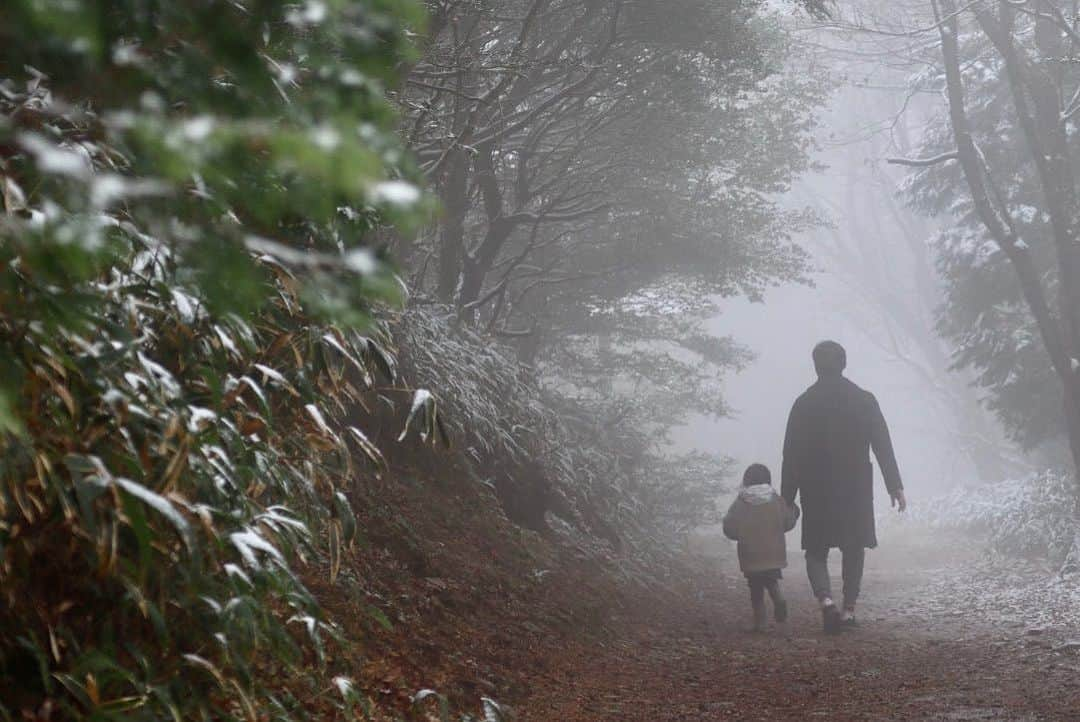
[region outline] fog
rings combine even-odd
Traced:
[[[734,413],[726,418],[699,417],[675,433],[676,449],[698,448],[730,456],[736,461],[737,473],[749,463],[762,462],[778,473],[787,415],[795,398],[816,380],[809,352],[818,341],[829,339],[838,341],[848,350],[848,378],[877,395],[893,435],[906,484],[916,497],[935,494],[978,477],[972,461],[951,442],[955,427],[952,419],[943,414],[938,397],[928,393],[923,375],[881,345],[882,324],[867,326],[866,316],[857,305],[866,302],[844,280],[845,271],[815,245],[814,233],[798,239],[811,253],[817,270],[811,278],[813,285],[793,284],[771,289],[761,303],[738,298],[721,300],[722,312],[707,324],[713,334],[732,337],[755,354],[746,368],[729,376],[724,394]],[[831,168],[806,181],[820,193],[832,190],[842,195],[845,180],[833,164],[836,154],[851,155],[851,146],[837,152],[824,151],[818,155]],[[855,142],[854,148],[870,169],[882,159],[873,157],[870,144]],[[927,323],[923,332],[932,339],[936,331]],[[881,193],[895,192],[895,188],[882,183]],[[843,229],[844,218],[831,219]]]
[[[823,24],[794,21],[800,48],[797,57],[825,71],[834,85],[814,134],[816,170],[799,179],[781,201],[787,208],[813,208],[822,224],[795,237],[796,243],[810,255],[812,271],[807,281],[770,288],[760,302],[737,297],[718,300],[720,312],[707,323],[711,333],[743,343],[755,356],[745,368],[728,376],[724,395],[733,412],[729,417],[698,416],[673,434],[674,450],[700,449],[732,458],[731,486],[735,487],[742,469],[752,462],[766,463],[778,479],[786,420],[794,399],[816,380],[809,352],[817,342],[832,338],[848,349],[847,377],[877,396],[892,433],[904,481],[913,499],[926,499],[964,484],[1023,473],[1029,461],[1007,441],[1001,426],[983,406],[969,374],[951,369],[953,351],[934,328],[944,291],[935,264],[934,236],[940,219],[929,219],[906,207],[902,186],[910,169],[889,165],[888,157],[910,154],[920,143],[928,121],[943,111],[941,94],[920,89],[912,78],[922,67],[913,57],[912,40],[852,29],[855,25],[891,29],[915,22],[925,8],[913,5],[915,14],[907,17],[903,5],[887,8],[870,20],[861,4],[841,4],[833,22]],[[994,471],[977,467],[972,436],[980,437],[982,450],[992,449]],[[881,487],[876,494],[878,509],[889,502]]]
[[[973,464],[949,444],[951,429],[943,423],[937,404],[921,392],[920,379],[874,345],[838,306],[846,300],[844,292],[824,270],[818,277],[816,288],[789,286],[772,291],[765,303],[728,302],[724,313],[709,324],[717,334],[732,334],[752,349],[757,356],[748,368],[730,378],[726,397],[734,409],[732,417],[717,419],[702,418],[676,432],[677,448],[698,448],[728,455],[736,461],[736,473],[752,462],[766,463],[778,479],[785,426],[792,403],[816,379],[809,352],[818,341],[831,337],[847,347],[849,362],[847,377],[876,395],[889,422],[906,487],[914,498],[935,494],[975,477]],[[889,504],[883,489],[878,489],[878,503]]]

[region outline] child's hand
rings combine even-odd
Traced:
[[[896,507],[899,514],[905,511],[907,504],[905,495],[903,489],[899,489],[894,492],[890,493],[891,502],[891,506]]]

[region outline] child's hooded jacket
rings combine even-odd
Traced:
[[[738,542],[738,556],[741,570],[745,573],[760,572],[787,567],[785,533],[795,527],[799,512],[796,506],[787,504],[768,483],[742,487],[738,496],[729,509],[723,520],[723,529],[725,536]]]

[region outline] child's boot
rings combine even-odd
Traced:
[[[761,633],[766,631],[767,623],[767,610],[763,600],[762,602],[753,606],[753,622],[752,633]]]
[[[780,591],[778,585],[774,585],[770,590],[770,594],[773,604],[774,619],[780,632],[787,638],[791,638],[791,630],[788,624],[788,606],[786,600]]]
[[[788,618],[788,608],[786,599],[778,594],[773,600],[774,606],[774,615],[775,621],[779,624],[784,624]]]

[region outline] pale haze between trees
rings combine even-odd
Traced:
[[[724,448],[739,469],[756,460],[778,467],[786,417],[792,399],[814,380],[809,351],[816,342],[827,337],[841,341],[849,350],[849,377],[876,393],[889,420],[911,498],[926,501],[967,485],[1024,477],[1046,464],[1069,466],[1058,435],[1033,449],[1021,449],[986,404],[994,395],[976,384],[973,369],[960,363],[963,356],[941,333],[942,316],[947,317],[948,277],[942,273],[941,250],[948,245],[949,215],[926,216],[912,205],[912,169],[888,161],[915,155],[941,127],[948,107],[926,71],[935,46],[933,15],[925,3],[840,3],[829,22],[790,20],[803,44],[797,66],[809,57],[835,81],[814,133],[816,169],[797,180],[783,202],[790,207],[811,206],[824,223],[799,234],[797,240],[812,256],[808,282],[767,289],[762,300],[725,299],[707,326],[712,334],[732,337],[749,349],[755,358],[726,379],[725,396],[733,412],[726,418],[698,417],[673,433],[675,449]],[[888,496],[878,493],[879,513],[888,508]]]

